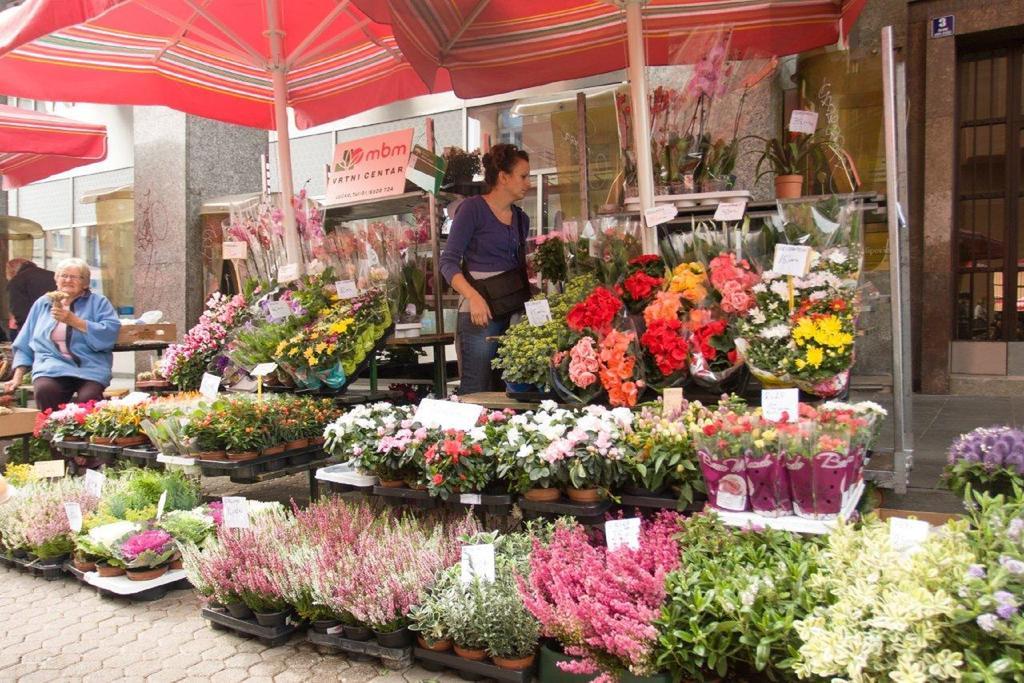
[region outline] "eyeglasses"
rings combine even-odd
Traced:
[[[84,280],[85,278],[81,276],[77,275],[69,274],[58,274],[55,279],[62,280]]]

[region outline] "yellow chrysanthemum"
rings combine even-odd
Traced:
[[[806,354],[807,363],[816,368],[820,366],[824,359],[824,354],[821,348],[815,347],[809,347]]]

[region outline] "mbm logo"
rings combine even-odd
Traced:
[[[366,154],[367,161],[371,161],[390,158],[392,156],[408,158],[409,154],[408,148],[405,144],[389,145],[385,142],[382,142],[379,148],[371,151]]]
[[[362,161],[363,156],[363,152],[362,148],[356,148],[352,149],[346,149],[342,152],[340,160],[335,165],[334,172],[345,171],[349,171]]]

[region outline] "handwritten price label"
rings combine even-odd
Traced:
[[[798,277],[802,277],[807,274],[810,266],[811,247],[800,245],[778,244],[775,247],[772,270],[776,273]]]
[[[65,462],[62,460],[55,460],[39,461],[33,464],[32,470],[33,474],[36,478],[60,478],[65,476]]]
[[[220,388],[221,378],[209,373],[204,373],[201,381],[200,392],[204,397],[211,401],[216,400]]]
[[[614,551],[625,546],[634,550],[639,550],[640,518],[629,518],[631,519],[610,520],[605,523],[605,533],[607,546],[610,551]]]
[[[796,133],[809,134],[814,134],[817,128],[818,116],[817,112],[802,110],[794,110],[791,114],[789,125],[789,131]]]
[[[674,205],[668,204],[662,204],[644,210],[644,214],[646,225],[650,228],[667,222],[677,217],[678,211]]]
[[[728,222],[734,222],[742,220],[745,212],[746,205],[746,201],[736,201],[732,202],[722,202],[718,204],[716,211],[713,217],[715,221]]]
[[[291,308],[287,302],[283,301],[272,301],[268,303],[268,312],[272,321],[276,322],[284,320],[293,315]]]
[[[447,430],[452,429],[462,431],[467,431],[475,427],[484,408],[478,404],[462,403],[433,399],[423,399],[419,405],[413,419],[428,428],[436,427]]]
[[[268,362],[259,364],[253,368],[250,374],[255,377],[264,377],[276,371],[277,367],[277,364],[273,362]]]
[[[799,389],[795,388],[787,389],[765,389],[761,391],[762,409],[762,415],[767,420],[775,422],[785,419],[789,422],[797,422],[799,415]]]
[[[525,302],[525,310],[528,320],[532,326],[540,326],[552,320],[551,312],[549,302],[545,299],[541,299]]]
[[[65,502],[63,506],[69,523],[69,527],[73,533],[78,533],[81,531],[83,523],[83,517],[81,508],[79,502]]]
[[[463,545],[461,555],[461,581],[465,584],[471,583],[475,577],[483,581],[493,583],[495,579],[495,557],[493,544]]]
[[[288,283],[298,279],[298,264],[291,263],[280,267],[278,271],[277,279],[280,284]]]
[[[90,469],[85,471],[84,480],[84,485],[86,492],[90,495],[98,498],[102,495],[102,491],[105,481],[105,475],[97,470]]]
[[[222,258],[225,260],[240,259],[247,259],[247,243],[240,241],[232,241],[222,243]]]
[[[672,387],[664,389],[663,400],[663,407],[662,411],[664,416],[673,416],[677,414],[681,411],[684,396],[682,387]]]
[[[347,300],[357,297],[359,293],[354,280],[342,280],[335,283],[336,291],[340,299]]]
[[[223,506],[223,522],[226,528],[249,528],[250,524],[247,501],[246,497],[226,496],[222,498]]]

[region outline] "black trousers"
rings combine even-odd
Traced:
[[[102,400],[105,386],[97,382],[73,377],[35,377],[33,381],[35,403],[39,410],[56,409],[61,405],[72,401],[77,392],[77,402],[84,403],[93,400]]]

